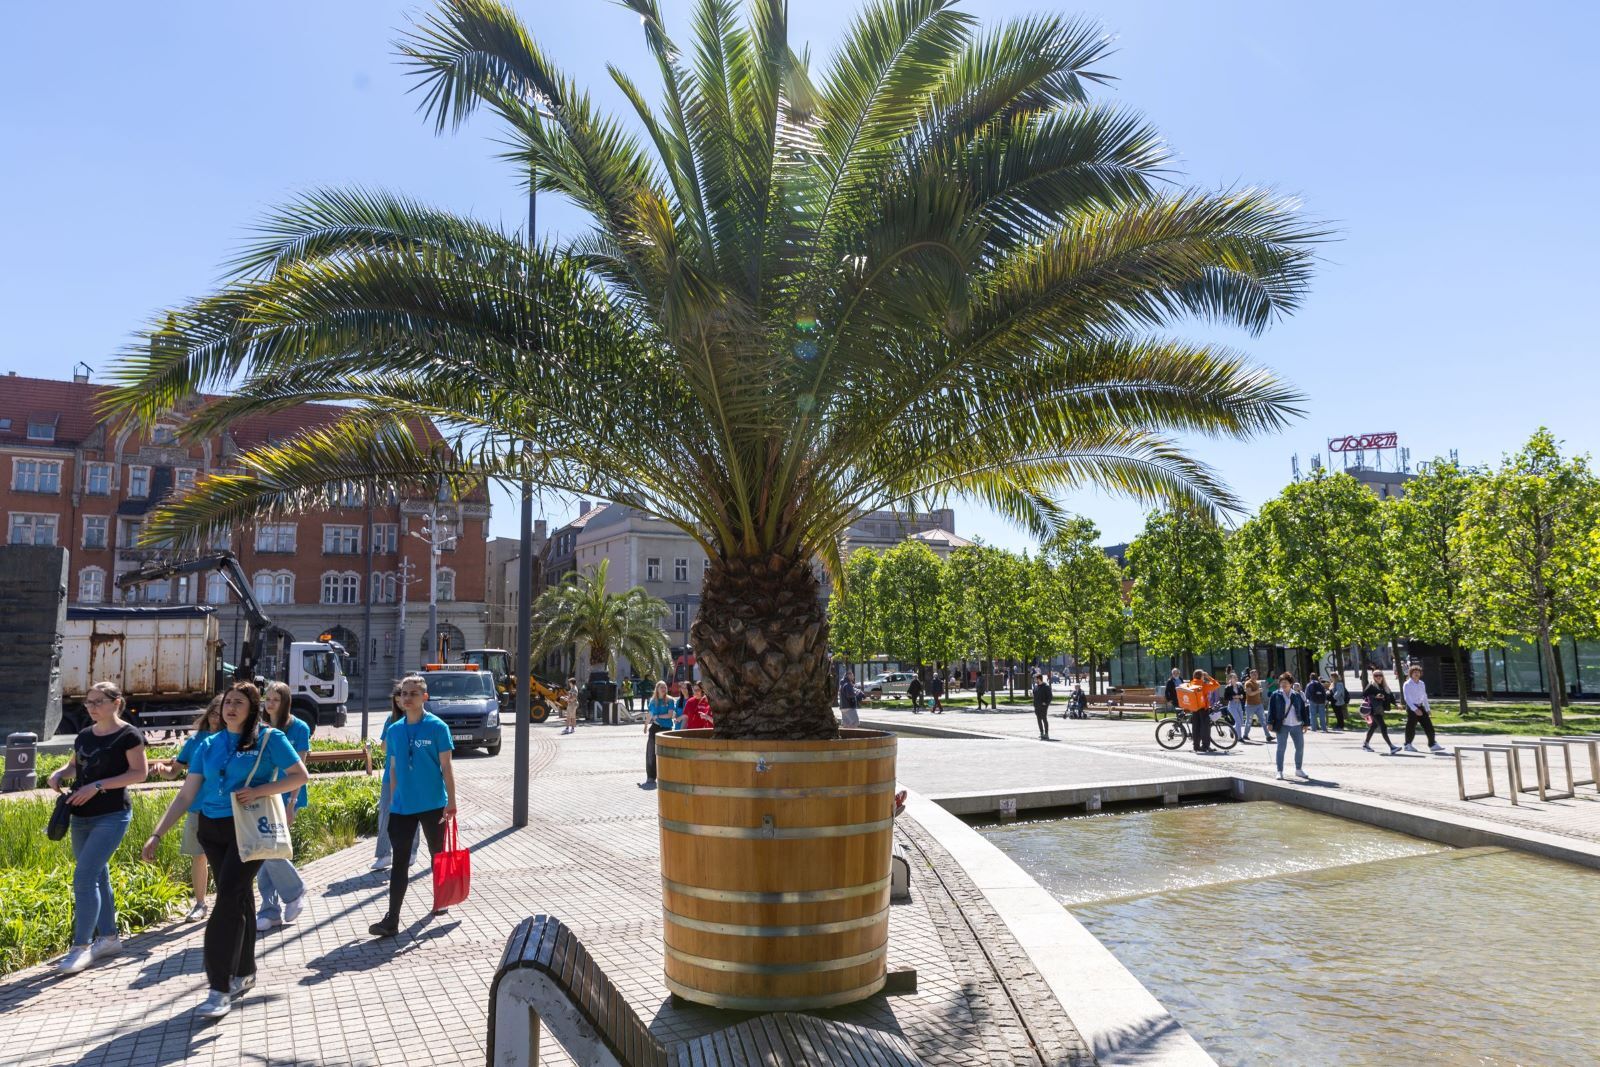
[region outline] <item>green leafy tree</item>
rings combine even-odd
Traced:
[[[1023,585],[1018,579],[1016,558],[1002,549],[980,543],[956,549],[947,564],[947,600],[954,610],[963,647],[978,654],[987,686],[992,684],[992,676],[997,660],[1009,653],[1010,615],[1015,612],[1017,595]]]
[[[946,625],[941,618],[940,603],[945,563],[925,544],[917,540],[908,540],[884,552],[874,579],[874,600],[878,605],[884,652],[894,659],[915,664],[919,674],[931,658],[937,658],[945,643],[938,632]]]
[[[1342,659],[1342,651],[1358,640],[1368,642],[1389,637],[1378,499],[1348,474],[1318,471],[1312,478],[1289,485],[1236,534],[1232,588],[1249,629],[1259,638],[1313,649]]]
[[[1542,427],[1518,453],[1506,457],[1497,471],[1475,483],[1462,519],[1466,561],[1466,591],[1473,618],[1486,634],[1536,643],[1549,681],[1552,724],[1563,727],[1563,676],[1554,645],[1560,636],[1589,636],[1595,629],[1596,575],[1590,548],[1600,514],[1600,489],[1586,457],[1562,458],[1557,440]]]
[[[863,510],[919,506],[965,492],[1042,537],[1063,520],[1058,495],[1087,485],[1209,509],[1236,503],[1212,472],[1173,442],[1176,433],[1245,438],[1279,429],[1294,411],[1292,390],[1232,352],[1163,332],[1193,315],[1259,332],[1302,301],[1319,232],[1276,196],[1256,190],[1196,191],[1178,188],[1158,133],[1133,112],[1091,99],[1109,44],[1096,28],[1045,14],[984,29],[950,0],[872,0],[844,27],[834,56],[814,72],[805,49],[792,46],[784,0],[750,0],[745,19],[728,0],[697,0],[687,37],[672,36],[655,0],[628,0],[665,89],[656,107],[623,71],[611,71],[632,111],[628,125],[602,111],[502,2],[442,0],[400,42],[426,115],[443,131],[485,108],[497,117],[518,175],[572,203],[588,221],[562,249],[380,191],[314,192],[273,213],[221,291],[175,311],[175,336],[128,353],[109,407],[151,421],[206,390],[235,389],[187,420],[191,436],[307,400],[345,403],[359,426],[339,449],[327,438],[267,445],[161,510],[145,528],[149,539],[180,536],[299,504],[338,479],[411,479],[432,451],[401,429],[437,419],[451,432],[452,478],[519,480],[633,506],[682,528],[710,558],[692,639],[722,737],[834,737],[828,628],[812,559],[839,573],[838,538]]]
[[[881,556],[871,549],[861,548],[851,553],[845,564],[841,580],[836,582],[829,598],[828,617],[831,629],[830,634],[834,649],[848,663],[861,663],[883,651],[881,612],[876,576],[881,566]]]
[[[1031,558],[1024,552],[1017,566],[1017,576],[1021,586],[1016,599],[1018,611],[1011,617],[1009,646],[1016,659],[1025,667],[1032,667],[1051,658],[1062,646],[1057,625],[1060,597],[1058,576],[1042,555]],[[1014,684],[1017,671],[1011,674]]]
[[[1042,547],[1041,557],[1054,573],[1052,610],[1051,614],[1058,644],[1070,652],[1076,666],[1084,665],[1086,652],[1097,659],[1101,655],[1111,655],[1124,638],[1126,621],[1122,591],[1122,574],[1116,562],[1099,546],[1100,532],[1092,520],[1080,516],[1068,520]],[[1090,671],[1091,695],[1097,687],[1097,671]]]
[[[1221,647],[1226,637],[1219,601],[1225,594],[1227,563],[1222,534],[1213,521],[1191,507],[1149,513],[1142,532],[1127,549],[1127,571],[1132,580],[1132,618],[1144,645],[1158,655],[1181,655],[1185,675],[1193,669],[1193,655]]]
[[[615,668],[618,655],[625,656],[635,667],[664,665],[670,658],[669,644],[662,627],[668,605],[638,586],[619,594],[606,591],[609,560],[602,560],[594,569],[569,575],[566,580],[540,594],[531,607],[533,645],[536,658],[560,649],[587,644],[590,669]]]
[[[1449,646],[1458,686],[1458,707],[1463,718],[1468,715],[1468,691],[1464,645],[1477,640],[1465,592],[1468,581],[1468,563],[1463,524],[1475,480],[1453,463],[1435,460],[1422,474],[1406,483],[1405,495],[1384,502],[1383,544],[1390,595],[1405,633],[1423,641]]]

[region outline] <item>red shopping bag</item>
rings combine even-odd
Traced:
[[[458,844],[456,819],[452,816],[447,821],[445,829],[445,848],[433,857],[432,866],[434,886],[434,911],[440,911],[465,901],[469,894],[471,875],[470,851],[460,848]]]

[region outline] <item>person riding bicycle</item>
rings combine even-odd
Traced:
[[[1196,753],[1212,751],[1211,728],[1212,695],[1221,685],[1204,670],[1196,669],[1190,682],[1176,687],[1178,705],[1188,717],[1189,728]]]

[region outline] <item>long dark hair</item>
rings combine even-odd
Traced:
[[[249,706],[249,713],[241,728],[240,739],[236,751],[248,750],[253,748],[259,735],[259,728],[262,716],[262,704],[260,690],[251,682],[239,681],[232,684],[225,693],[237,691],[244,695]]]
[[[204,730],[211,730],[208,724],[214,717],[216,724],[214,732],[226,729],[221,717],[221,707],[224,694],[219,692],[210,702],[207,707],[197,718],[192,728],[197,732]]]
[[[276,692],[279,697],[279,710],[278,715],[275,719],[270,713],[263,711],[264,718],[272,728],[283,730],[288,726],[292,711],[292,692],[287,683],[280,681],[275,681],[267,684],[263,693],[263,710],[265,706],[265,699],[267,695]]]

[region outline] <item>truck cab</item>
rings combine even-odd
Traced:
[[[284,679],[292,692],[292,712],[314,728],[344,726],[347,720],[348,679],[342,665],[344,649],[333,641],[291,642],[284,670]]]

